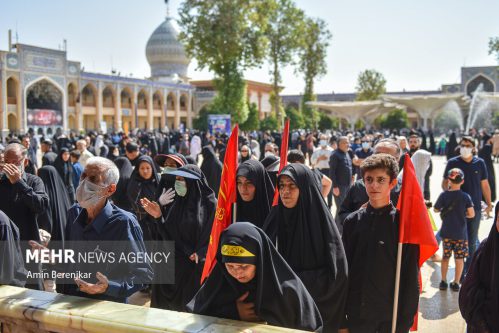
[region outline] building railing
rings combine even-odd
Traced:
[[[118,303],[88,299],[9,286],[0,286],[0,320],[2,333],[84,333],[117,333],[132,332],[136,333],[177,332],[248,332],[271,333],[299,332],[299,331],[261,324],[250,323],[204,316],[181,312],[176,312]]]

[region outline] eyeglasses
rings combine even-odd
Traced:
[[[380,185],[384,185],[388,180],[389,182],[389,178],[383,177],[377,177],[375,180],[374,177],[365,177],[364,181],[365,183],[370,185],[374,183],[372,182],[375,182]]]

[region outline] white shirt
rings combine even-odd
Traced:
[[[83,169],[85,168],[87,161],[89,158],[94,157],[94,155],[86,149],[82,152],[78,161],[81,165]]]
[[[334,151],[328,146],[324,149],[321,147],[317,148],[313,153],[311,157],[311,162],[313,167],[319,169],[328,169],[329,167],[329,158],[331,154]],[[326,156],[327,158],[320,161],[316,160],[321,156]]]

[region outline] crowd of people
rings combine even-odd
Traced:
[[[499,223],[493,227],[487,240],[479,244],[478,231],[482,215],[491,213],[496,196],[493,160],[499,158],[499,130],[492,136],[485,130],[456,135],[443,136],[437,141],[432,134],[421,131],[292,131],[289,138],[288,163],[279,173],[281,134],[274,132],[241,132],[239,138],[238,169],[234,180],[237,190],[234,221],[221,235],[215,267],[204,283],[200,282],[216,211],[228,135],[199,132],[135,132],[103,134],[92,132],[82,135],[57,133],[52,137],[35,135],[31,132],[21,136],[10,135],[0,147],[0,250],[11,259],[0,262],[0,283],[85,297],[124,302],[137,291],[151,293],[151,307],[202,314],[313,331],[334,332],[391,332],[399,222],[398,199],[403,185],[404,155],[409,153],[426,206],[431,208],[430,177],[433,171],[431,155],[447,155],[447,164],[442,179],[442,192],[434,204],[434,212],[441,213],[442,225],[435,238],[443,244],[443,259],[436,255],[431,260],[442,261],[441,291],[448,289],[447,274],[450,257],[454,254],[457,268],[449,289],[460,292],[462,314],[474,332],[499,332],[499,298],[498,243]],[[28,242],[33,249],[50,248],[52,242],[66,243],[72,241],[129,242],[135,251],[144,251],[147,241],[164,242],[174,241],[175,283],[154,283],[155,276],[163,274],[160,267],[147,263],[130,263],[127,269],[105,274],[96,266],[92,280],[78,279],[64,285],[31,276],[26,272],[41,272],[42,266],[26,262],[24,249],[20,242]],[[417,245],[405,244],[403,250],[399,308],[395,332],[408,332],[417,312],[420,288],[418,282],[419,254]],[[277,204],[273,205],[275,188],[279,190]]]

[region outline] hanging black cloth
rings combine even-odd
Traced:
[[[4,212],[0,210],[0,252],[2,255],[2,260],[0,260],[0,285],[11,285],[19,287],[24,287],[26,282],[27,271],[26,271],[20,245],[20,236],[18,227],[14,224]]]
[[[488,180],[491,191],[491,201],[495,203],[496,197],[496,193],[495,172],[494,167],[492,159],[492,145],[490,144],[484,144],[482,148],[482,149],[479,150],[478,156],[483,159],[487,168]]]
[[[262,163],[254,159],[250,159],[239,165],[237,171],[237,176],[242,176],[248,179],[255,187],[255,195],[252,201],[248,202],[243,201],[243,200],[238,191],[237,193],[237,216],[236,221],[248,221],[261,228],[270,212],[274,194],[274,187],[270,178]]]
[[[449,138],[449,141],[446,146],[446,154],[447,160],[459,155],[459,152],[456,151],[458,144],[456,137],[456,133],[452,132]]]
[[[136,168],[132,172],[127,188],[128,199],[143,231],[144,240],[149,241],[153,239],[156,232],[155,219],[145,211],[140,203],[140,199],[145,198],[151,201],[156,200],[156,194],[159,182],[159,176],[156,170],[153,160],[148,156],[143,155],[139,157]],[[139,171],[142,163],[145,163],[149,164],[152,170],[152,174],[149,179],[145,179],[141,176]]]
[[[217,197],[220,185],[221,176],[223,165],[216,156],[213,146],[210,144],[203,147],[202,150],[203,161],[201,165],[201,171],[205,174],[207,181],[209,185],[214,191]]]
[[[314,173],[305,165],[293,163],[283,168],[279,178],[285,175],[291,178],[298,187],[300,192],[297,205],[293,208],[285,208],[280,198],[278,205],[272,208],[271,212],[264,225],[264,230],[270,238],[277,241],[277,246],[280,253],[303,282],[312,296],[320,311],[324,324],[324,332],[332,332],[338,330],[342,320],[347,292],[347,260],[340,235],[330,211],[327,206],[317,185]]]
[[[318,309],[309,293],[301,281],[278,252],[264,232],[259,228],[248,222],[240,222],[229,226],[222,234],[217,254],[217,262],[212,272],[197,294],[187,306],[188,311],[200,314],[239,320],[236,302],[244,293],[249,292],[247,299],[255,304],[255,313],[262,320],[271,325],[310,331],[321,330],[322,322]],[[249,283],[242,283],[231,276],[226,269],[225,263],[246,263],[256,265],[256,275]],[[237,256],[242,253],[247,256]]]
[[[152,293],[151,306],[174,311],[184,311],[186,305],[193,297],[199,289],[201,276],[205,260],[206,253],[217,204],[213,190],[209,186],[205,177],[198,166],[190,164],[171,172],[172,175],[184,177],[187,187],[187,194],[183,197],[177,195],[168,215],[162,219],[158,227],[163,240],[175,242],[175,284],[154,284]],[[199,256],[198,263],[188,258],[195,253]],[[155,275],[163,272],[155,270]]]
[[[69,153],[69,148],[61,148],[61,149],[53,165],[57,171],[61,178],[67,190],[71,203],[75,203],[75,190],[73,182],[73,167],[70,159],[65,163],[61,156],[65,153]]]
[[[126,192],[131,175],[134,169],[129,159],[125,157],[117,157],[114,161],[119,170],[120,174],[119,179],[117,186],[116,191],[111,197],[112,200],[115,205],[124,210],[131,212],[132,208],[130,200],[129,200]]]
[[[481,332],[499,332],[499,231],[497,230],[496,223],[493,223],[488,238],[483,241],[475,253],[472,261],[465,278],[459,296],[459,305],[461,313],[468,325],[468,332],[476,333]],[[499,204],[495,208],[495,217],[494,222],[498,220]]]
[[[49,203],[48,208],[40,217],[40,227],[51,233],[51,241],[60,241],[62,246],[66,237],[65,233],[67,222],[67,213],[71,206],[71,203],[67,192],[66,187],[54,166],[44,166],[38,170],[38,175],[42,180],[44,184],[46,192],[49,198]]]

